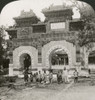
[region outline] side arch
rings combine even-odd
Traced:
[[[18,55],[17,59],[19,63],[20,66],[20,56],[25,53],[29,55],[30,55],[31,59],[31,66],[34,66],[34,61],[33,56],[31,52],[27,50],[22,50],[24,51],[21,51]]]
[[[13,52],[13,66],[16,68],[20,68],[20,57],[21,55],[26,53],[27,54],[31,57],[31,66],[33,67],[37,66],[37,52],[36,48],[29,46],[23,46],[16,48]]]

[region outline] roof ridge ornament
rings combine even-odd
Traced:
[[[36,16],[32,9],[29,10],[31,11],[26,11],[22,10],[20,16],[18,17],[25,17]]]

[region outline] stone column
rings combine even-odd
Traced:
[[[39,43],[37,48],[38,50],[38,71],[42,66],[42,47]]]
[[[9,65],[9,76],[13,76],[13,57],[12,50],[9,55],[10,62]]]
[[[13,64],[9,64],[9,76],[13,76]]]

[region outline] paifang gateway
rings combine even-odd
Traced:
[[[9,44],[9,48],[10,54],[9,52],[10,60],[10,66],[14,67],[13,68],[13,73],[17,75],[21,73],[20,69],[24,67],[23,62],[25,56],[28,56],[31,62],[30,69],[30,70],[34,71],[36,70],[47,69],[45,70],[51,69],[55,70],[62,69],[65,67],[69,68],[67,69],[75,68],[77,64],[78,66],[80,63],[80,49],[83,53],[83,58],[85,62],[84,68],[85,67],[93,67],[94,64],[95,66],[95,55],[94,50],[95,52],[95,47],[94,47],[89,51],[87,53],[86,47],[81,47],[81,48],[76,46],[77,38],[77,32],[78,30],[83,28],[83,25],[81,20],[79,19],[72,19],[72,15],[73,15],[72,9],[68,8],[63,7],[65,6],[59,5],[61,6],[52,6],[48,8],[42,10],[42,14],[43,13],[45,17],[45,21],[43,22],[41,22],[39,18],[35,15],[35,13],[31,10],[28,12],[26,12],[22,11],[20,15],[20,16],[14,18],[16,24],[12,27],[11,27],[6,30],[10,36]]]

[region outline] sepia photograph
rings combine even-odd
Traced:
[[[1,3],[5,5],[1,10],[0,17],[0,100],[95,100],[95,42],[95,7],[88,2],[84,2],[87,0],[28,0],[14,0],[7,3]]]

